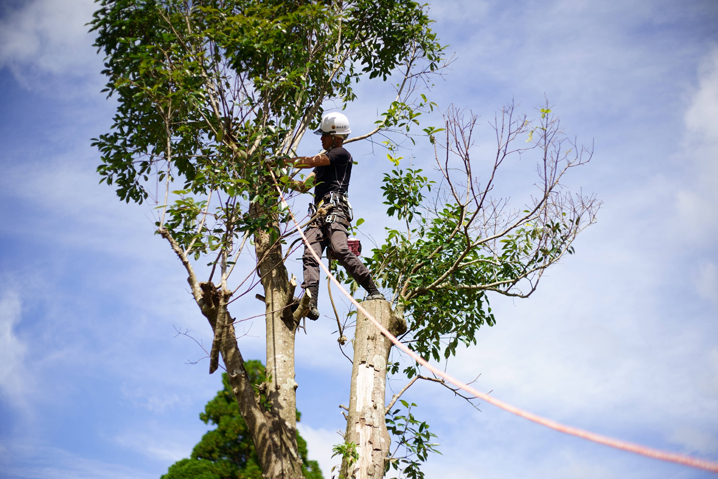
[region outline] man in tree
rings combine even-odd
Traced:
[[[91,28],[104,63],[105,87],[118,106],[110,127],[93,141],[102,158],[98,171],[103,181],[113,186],[122,201],[140,203],[153,198],[164,205],[157,210],[156,233],[165,240],[185,270],[193,300],[213,333],[209,365],[210,374],[218,370],[222,361],[233,393],[252,440],[265,479],[303,479],[303,474],[296,434],[296,390],[294,351],[298,326],[309,309],[309,295],[292,311],[296,283],[285,268],[282,229],[288,215],[280,203],[275,180],[284,180],[283,162],[271,162],[266,159],[283,158],[296,149],[310,125],[316,123],[323,104],[330,99],[345,107],[357,97],[353,87],[361,78],[393,81],[401,74],[395,96],[375,128],[363,136],[410,127],[420,113],[433,107],[416,89],[444,67],[443,48],[431,28],[428,7],[413,0],[355,0],[336,2],[309,0],[99,0]],[[258,284],[235,277],[250,278],[256,271],[265,300],[266,359],[268,408],[258,400],[248,374],[235,331],[234,303]],[[244,246],[252,244],[256,264],[244,271],[240,257],[252,253]],[[164,200],[152,195],[160,184],[165,184]],[[374,305],[389,306],[385,301],[369,301]]]
[[[342,146],[350,129],[345,117],[334,114],[321,119],[324,154],[289,161],[299,168],[315,168],[309,183],[286,180],[282,162],[268,161],[293,152],[325,103],[331,99],[345,107],[357,97],[353,85],[362,78],[397,81],[395,98],[366,138],[381,132],[409,133],[420,114],[435,108],[419,90],[446,65],[442,47],[430,27],[429,7],[412,0],[352,0],[337,2],[310,0],[100,0],[92,22],[96,46],[103,53],[106,89],[118,104],[110,130],[92,141],[101,154],[100,180],[114,186],[121,201],[140,203],[152,198],[164,203],[157,211],[156,232],[165,239],[185,269],[192,297],[214,333],[208,371],[215,372],[223,360],[230,389],[256,449],[256,463],[265,479],[306,479],[296,432],[295,344],[297,329],[313,298],[312,316],[317,319],[318,263],[311,254],[330,246],[338,260],[374,300],[382,298],[363,264],[348,251],[346,229],[351,217],[346,198],[352,165],[351,156]],[[475,344],[479,327],[496,323],[486,294],[492,292],[512,297],[530,297],[546,270],[571,252],[576,235],[593,222],[599,205],[593,196],[574,195],[563,186],[564,173],[589,161],[592,151],[569,141],[547,104],[536,124],[507,106],[496,118],[496,154],[492,163],[471,161],[475,117],[454,107],[447,111],[444,128],[426,127],[443,180],[433,198],[424,198],[431,185],[420,169],[395,170],[383,177],[388,216],[395,216],[407,230],[390,229],[388,239],[365,260],[384,287],[398,297],[396,315],[386,301],[370,301],[371,309],[383,309],[387,318],[404,318],[412,350],[437,362],[455,356],[459,346]],[[362,375],[353,371],[351,397],[375,406],[349,410],[343,472],[380,478],[386,469],[388,449],[384,384],[387,372],[399,372],[399,362],[388,363],[391,344],[369,328],[356,328],[355,348],[365,351]],[[315,201],[323,213],[308,230],[310,245],[305,254],[305,288],[312,293],[292,312],[296,283],[286,270],[281,224],[289,219],[276,190],[276,177],[304,192],[315,187]],[[265,297],[266,378],[256,390],[239,347],[230,305],[256,286],[251,275],[258,275]],[[539,176],[526,207],[516,209],[493,197],[497,170],[508,158],[530,153],[535,150]],[[414,444],[412,453],[424,461],[431,442],[422,422],[412,440],[405,437],[416,422],[403,412],[391,419],[398,445]],[[237,267],[247,241],[254,245],[255,266],[243,272]],[[420,477],[414,462],[395,457],[389,463],[404,470],[407,477]],[[423,373],[415,363],[404,370],[414,383]],[[164,182],[164,201],[151,193]],[[192,465],[191,478],[203,477]],[[364,346],[376,344],[370,356]]]
[[[293,188],[300,191],[306,191],[314,184],[314,202],[309,208],[315,218],[306,233],[309,244],[305,249],[303,256],[303,267],[304,279],[302,287],[311,294],[310,307],[307,316],[314,321],[319,318],[317,304],[320,273],[319,263],[311,253],[310,248],[320,257],[325,248],[329,245],[333,256],[346,270],[369,294],[367,300],[384,299],[383,295],[377,288],[368,269],[349,248],[347,242],[347,229],[352,218],[351,208],[347,196],[353,163],[351,155],[342,145],[351,131],[347,117],[340,113],[330,113],[323,116],[320,127],[315,133],[321,136],[322,147],[326,151],[312,157],[297,157],[290,160],[296,168],[315,168],[304,181],[293,183]]]

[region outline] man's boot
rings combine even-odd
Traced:
[[[372,278],[369,276],[368,280],[363,283],[362,286],[368,293],[366,300],[385,300],[384,295],[379,291]]]
[[[311,320],[316,320],[319,318],[320,314],[317,307],[318,295],[318,285],[308,287],[306,291],[311,295],[309,303],[309,310],[306,316]]]

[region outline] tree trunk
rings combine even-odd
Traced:
[[[385,391],[387,364],[392,343],[359,311],[356,324],[350,402],[344,443],[355,443],[359,459],[351,465],[345,456],[343,460],[340,477],[356,479],[381,479],[384,475],[386,461],[391,441],[385,423]],[[362,302],[366,311],[393,334],[400,334],[406,330],[406,322],[394,315],[389,302],[384,300],[374,300]]]
[[[217,370],[220,353],[225,364],[232,390],[238,403],[240,412],[245,421],[253,439],[264,479],[303,479],[301,458],[298,451],[296,432],[296,383],[294,379],[294,342],[297,323],[292,312],[293,295],[296,283],[289,281],[287,271],[283,264],[281,247],[273,242],[270,234],[262,232],[255,234],[256,256],[261,259],[258,266],[265,292],[267,335],[267,352],[266,375],[270,380],[259,386],[259,393],[264,393],[270,405],[269,411],[262,403],[244,367],[244,361],[239,350],[232,318],[227,308],[232,292],[226,289],[223,281],[219,289],[213,282],[199,282],[185,253],[165,228],[160,228],[159,233],[166,239],[185,266],[189,275],[188,279],[194,299],[214,331],[214,338],[210,355],[210,374]]]
[[[275,439],[278,449],[273,456],[261,461],[265,477],[281,477],[285,479],[303,478],[301,461],[296,440],[296,390],[298,385],[295,380],[295,335],[298,323],[294,321],[290,305],[294,298],[295,283],[289,281],[288,274],[283,262],[281,247],[273,241],[269,232],[257,232],[255,236],[255,247],[257,256],[260,260],[258,268],[265,294],[266,346],[266,375],[268,380],[265,392],[271,407],[270,413],[273,417],[272,434],[276,435]],[[269,475],[267,468],[271,468],[273,472]]]
[[[220,328],[219,350],[227,370],[229,381],[243,417],[252,436],[265,479],[303,479],[301,458],[298,453],[296,441],[296,429],[295,422],[288,427],[281,414],[282,408],[273,406],[269,411],[260,403],[259,398],[244,367],[244,361],[239,350],[232,318],[226,308],[230,291],[218,291],[212,283],[202,283],[203,298],[200,307],[215,331]],[[264,388],[268,398],[272,395],[268,388]],[[292,405],[296,402],[292,396]]]
[[[303,479],[301,459],[297,452],[295,428],[288,428],[285,422],[277,410],[268,411],[258,402],[256,393],[243,366],[243,361],[237,345],[234,329],[230,321],[227,333],[228,339],[222,349],[223,358],[229,374],[229,381],[240,407],[240,411],[252,435],[262,470],[264,479]]]

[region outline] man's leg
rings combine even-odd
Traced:
[[[312,320],[319,319],[319,314],[317,306],[320,272],[319,263],[311,253],[309,247],[305,246],[303,257],[303,279],[302,288],[311,294],[308,317]],[[323,240],[324,240],[321,228],[315,227],[308,230],[305,234],[311,248],[320,259],[324,248]]]
[[[335,222],[330,225],[330,241],[334,257],[357,282],[361,286],[369,293],[368,299],[384,299],[384,295],[380,293],[373,280],[369,271],[359,258],[350,251],[347,244],[347,231],[345,227]]]

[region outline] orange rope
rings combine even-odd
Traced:
[[[396,346],[433,373],[461,389],[481,399],[518,416],[555,430],[564,433],[618,449],[657,459],[718,473],[718,462],[699,459],[684,455],[659,450],[601,435],[577,428],[561,424],[515,407],[479,391],[431,365],[402,343],[386,329],[355,300],[342,286],[312,249],[288,205],[280,188],[272,174],[283,204],[289,212],[308,250],[326,273],[331,281],[335,283],[342,292],[375,326],[385,336]]]

